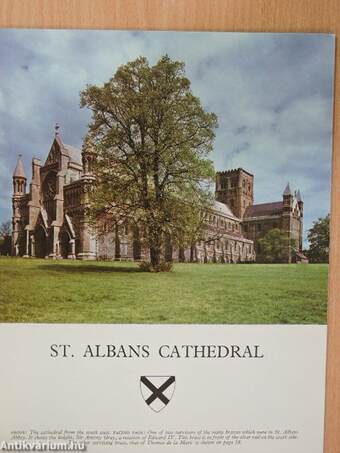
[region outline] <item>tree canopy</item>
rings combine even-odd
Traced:
[[[323,218],[318,218],[318,221],[313,222],[313,226],[309,229],[308,234],[309,248],[306,252],[308,256],[310,262],[319,263],[327,263],[329,260],[329,253],[330,231],[330,214]]]
[[[0,254],[3,255],[10,255],[11,251],[11,233],[12,229],[11,225],[11,221],[7,220],[9,221],[3,222],[0,226]]]
[[[269,230],[264,237],[259,240],[260,248],[260,252],[257,260],[272,263],[277,263],[284,262],[287,257],[288,251],[288,247],[291,247],[293,254],[296,248],[296,242],[293,240],[288,238],[286,233],[277,228]]]
[[[0,237],[2,238],[8,236],[12,235],[11,234],[12,229],[11,222],[10,220],[3,222],[0,226]]]
[[[144,243],[150,250],[151,263],[155,266],[160,264],[164,235],[170,235],[174,243],[189,240],[185,234],[190,235],[199,223],[199,218],[212,201],[210,190],[214,169],[209,155],[213,148],[214,131],[217,126],[217,115],[205,111],[199,99],[192,93],[189,80],[186,76],[183,62],[173,61],[167,56],[163,56],[153,67],[146,58],[141,57],[120,67],[111,79],[102,86],[88,86],[81,94],[81,106],[92,109],[92,118],[86,140],[95,179],[89,199],[89,212],[92,218],[104,213],[112,218],[114,222],[129,222],[141,231]]]

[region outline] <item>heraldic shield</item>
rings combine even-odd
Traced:
[[[172,398],[175,390],[175,376],[141,376],[140,381],[140,388],[142,396],[146,404],[155,412],[159,412],[165,408],[168,404]]]

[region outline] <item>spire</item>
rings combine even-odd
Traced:
[[[290,196],[292,195],[291,190],[289,183],[290,182],[288,182],[285,189],[283,193],[283,196]]]
[[[22,156],[23,155],[19,154],[17,162],[13,175],[13,177],[19,177],[27,179],[26,178],[26,177],[22,160]]]
[[[302,196],[300,190],[298,190],[296,194],[296,198],[298,202],[302,202]]]

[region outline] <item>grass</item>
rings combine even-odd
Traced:
[[[140,272],[136,263],[106,262],[57,261],[15,258],[0,258],[0,322],[74,323],[165,323],[240,324],[326,324],[328,265],[266,265],[176,264],[173,272],[157,274]]]

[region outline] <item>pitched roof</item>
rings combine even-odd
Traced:
[[[19,154],[17,162],[15,169],[13,173],[13,177],[19,177],[26,178],[26,177],[23,164],[21,157]]]
[[[244,218],[258,217],[265,216],[277,215],[281,213],[283,207],[283,203],[284,202],[280,201],[279,202],[275,202],[259,204],[250,206],[247,207],[245,212],[244,214]]]
[[[217,212],[226,216],[229,217],[237,219],[237,218],[232,212],[229,207],[225,204],[215,200],[214,202],[213,209]]]
[[[82,165],[82,153],[80,149],[64,143],[63,142],[61,135],[59,131],[60,127],[61,126],[57,123],[55,127],[55,139],[60,147],[67,151],[69,157],[71,162],[78,163],[76,164]]]

